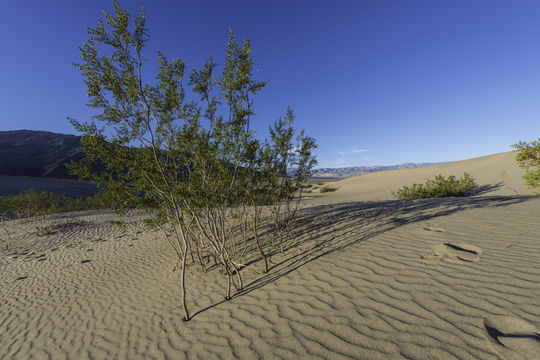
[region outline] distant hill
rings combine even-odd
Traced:
[[[43,177],[76,179],[70,174],[65,165],[73,160],[78,161],[83,155],[76,150],[80,145],[80,136],[61,134],[45,131],[23,130],[0,131],[0,175]],[[421,167],[431,165],[435,163],[405,163],[400,165],[333,168],[325,168],[317,169],[314,178],[332,178],[341,179],[379,171]],[[291,170],[291,175],[295,170]]]
[[[83,155],[76,150],[80,145],[80,136],[61,134],[44,131],[22,130],[16,130],[14,131],[0,131],[0,175],[63,178],[77,178],[69,174],[65,164],[75,160],[79,160]]]
[[[340,168],[325,168],[317,169],[315,172],[314,178],[332,178],[341,179],[360,175],[370,173],[388,170],[392,170],[410,168],[414,168],[433,165],[438,163],[404,163],[399,165],[383,166],[346,167]]]

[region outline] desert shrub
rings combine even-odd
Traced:
[[[517,151],[516,160],[519,166],[525,170],[525,175],[523,176],[526,182],[526,185],[536,193],[540,195],[540,139],[535,141],[525,142],[521,141],[513,146]]]
[[[4,196],[0,197],[0,213],[7,218],[26,218],[57,213],[64,212],[73,211],[83,206],[83,201],[72,199],[64,195],[45,192],[37,192],[32,189],[21,192],[15,195]]]
[[[321,192],[319,193],[322,193],[333,192],[337,190],[339,188],[332,187],[328,185],[325,185],[321,187],[319,191]]]
[[[12,235],[8,228],[7,221],[17,219],[32,219],[30,228],[33,229],[26,232],[25,234],[35,234],[39,236],[45,236],[55,233],[75,224],[69,217],[57,218],[50,217],[50,215],[69,212],[102,208],[97,206],[108,206],[107,202],[96,202],[95,197],[88,197],[87,199],[77,198],[72,198],[62,194],[58,194],[47,192],[37,192],[31,189],[12,195],[0,196],[0,232],[4,233],[7,245],[2,247],[9,248],[9,243],[13,240]]]
[[[114,2],[114,13],[104,12],[105,21],[100,21],[97,27],[88,29],[89,40],[80,47],[81,63],[76,65],[85,79],[90,106],[98,113],[87,122],[69,121],[81,135],[81,151],[86,157],[70,166],[72,174],[104,184],[120,210],[135,208],[146,212],[149,217],[148,223],[160,230],[179,261],[181,301],[185,320],[191,319],[186,304],[186,268],[188,259],[198,263],[206,272],[206,259],[212,259],[225,276],[227,283],[226,298],[231,299],[231,285],[241,291],[243,286],[241,269],[247,249],[257,249],[268,272],[267,251],[268,246],[259,230],[263,205],[270,207],[274,225],[273,238],[285,239],[289,236],[304,187],[316,162],[313,151],[316,146],[314,139],[293,128],[294,113],[288,107],[285,115],[269,127],[270,136],[265,141],[254,135],[254,98],[267,83],[253,78],[254,64],[249,38],[238,44],[231,30],[221,73],[211,56],[200,70],[187,70],[186,63],[179,58],[168,60],[161,52],[157,53],[158,69],[154,84],[145,83],[150,77],[144,74],[148,60],[143,51],[150,38],[145,23],[145,13],[131,15]],[[295,169],[294,176],[287,176],[287,169]]]
[[[110,194],[100,192],[85,199],[79,198],[73,198],[65,195],[48,192],[37,192],[32,189],[22,191],[17,194],[4,196],[0,196],[0,217],[5,220],[10,219],[29,218],[61,213],[86,210],[113,209],[116,204]]]
[[[121,229],[125,229],[126,227],[126,223],[124,221],[118,220],[109,220],[106,222],[113,226],[115,226]]]
[[[399,199],[439,198],[444,197],[464,196],[470,193],[477,185],[472,177],[468,173],[464,173],[463,177],[458,179],[453,175],[445,177],[440,174],[436,176],[434,180],[427,180],[425,184],[414,184],[410,186],[404,186],[396,192],[392,192],[393,196]]]
[[[112,209],[116,209],[119,205],[119,200],[117,196],[116,196],[110,191],[105,188],[92,196],[88,197],[84,200],[84,210],[91,210]]]

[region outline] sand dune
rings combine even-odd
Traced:
[[[183,322],[178,293],[178,272],[174,272],[175,258],[159,235],[142,227],[140,214],[131,214],[124,229],[107,222],[116,216],[107,212],[77,213],[55,220],[65,225],[55,233],[42,238],[32,233],[32,224],[20,220],[9,224],[13,240],[9,249],[0,252],[0,359],[280,359],[536,359],[540,351],[540,201],[522,185],[521,172],[513,163],[511,152],[454,163],[365,175],[333,183],[340,190],[308,199],[300,211],[295,242],[284,255],[272,256],[272,271],[262,275],[258,262],[250,271],[246,270],[247,290],[228,301],[223,301],[223,283],[216,273],[204,277],[196,271],[189,273],[189,301],[196,314],[191,322]],[[460,175],[468,170],[481,185],[489,185],[484,193],[475,197],[394,201],[389,192],[407,183],[420,182],[439,173]]]
[[[424,183],[428,178],[433,179],[437,174],[448,175],[462,176],[464,172],[469,172],[488,195],[524,195],[531,194],[530,190],[526,187],[522,178],[523,172],[514,161],[515,153],[511,152],[507,152],[461,161],[439,164],[425,167],[395,170],[373,173],[346,179],[332,183],[332,187],[338,187],[339,191],[334,192],[331,196],[325,195],[324,202],[349,201],[373,201],[394,199],[391,193],[404,185],[410,185],[414,183]]]

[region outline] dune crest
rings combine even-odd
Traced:
[[[441,174],[445,176],[452,175],[459,177],[465,172],[469,172],[479,185],[476,195],[502,196],[531,195],[532,191],[526,187],[522,178],[523,170],[519,168],[515,161],[515,152],[505,152],[497,154],[459,161],[440,164],[417,168],[392,170],[362,175],[338,181],[332,183],[333,188],[338,186],[338,190],[332,193],[325,194],[324,202],[359,201],[378,201],[394,199],[391,192],[395,191],[405,185],[409,186],[415,183],[424,183],[428,179],[433,179],[436,175]]]

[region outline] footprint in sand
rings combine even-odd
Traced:
[[[538,359],[540,352],[540,331],[526,321],[516,317],[506,316],[494,316],[484,320],[484,325],[489,339],[495,347],[503,352],[507,349],[517,352],[529,359]]]
[[[447,250],[449,254],[454,256],[458,259],[463,261],[472,262],[478,262],[482,253],[482,249],[476,246],[464,243],[452,243],[448,242],[443,244],[449,249]]]
[[[470,262],[478,262],[482,253],[482,249],[476,246],[470,244],[458,242],[447,242],[445,243],[436,245],[433,249],[431,254],[421,257],[424,259],[443,259],[441,258],[457,259],[461,261]]]
[[[424,227],[424,230],[433,232],[437,232],[442,233],[447,231],[443,228],[434,226],[426,226],[428,227]]]

